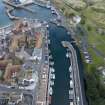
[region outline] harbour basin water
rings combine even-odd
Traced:
[[[29,18],[34,19],[34,18],[38,19],[42,21],[50,21],[50,20],[55,18],[57,16],[53,14],[52,14],[50,9],[49,9],[42,7],[41,7],[37,5],[28,5],[27,8],[29,8],[33,10],[34,11],[36,12],[34,13],[32,13],[23,9],[17,9],[16,11],[16,9],[11,13],[14,15],[18,17],[25,18]],[[5,11],[5,6],[2,1],[4,0],[0,0],[0,27],[4,26],[12,22],[8,17]]]
[[[55,70],[55,74],[56,78],[55,80],[55,84],[53,88],[54,89],[54,93],[52,97],[52,105],[69,105],[69,70],[70,62],[66,57],[66,49],[62,47],[61,42],[61,41],[66,40],[66,41],[70,41],[72,40],[70,36],[71,35],[67,35],[67,30],[63,27],[59,27],[54,24],[51,23],[49,29],[51,44],[49,47],[50,47],[54,60],[55,64],[54,66]],[[44,20],[49,21],[51,19],[56,18],[54,17],[56,16],[51,14],[51,10],[35,5],[33,6],[34,5],[30,6],[28,6],[37,12],[34,14],[28,12],[24,10],[18,9],[20,10],[16,10],[12,13],[15,14],[17,16],[31,18],[37,18],[41,20]],[[0,27],[3,26],[4,26],[12,22],[5,13],[5,8],[3,4],[2,5],[2,0],[0,0]],[[79,64],[81,67],[81,62],[79,61],[80,64]],[[78,56],[80,57],[79,53]]]
[[[5,7],[3,3],[2,4],[2,0],[0,0],[0,27],[4,26],[12,22],[8,17],[5,12]]]

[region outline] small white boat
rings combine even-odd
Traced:
[[[73,77],[73,74],[71,72],[70,74],[70,79],[74,78]]]
[[[49,59],[52,59],[53,58],[51,54],[49,57]]]
[[[48,52],[51,53],[51,52],[48,48]]]
[[[55,71],[55,70],[52,66],[52,68],[50,68],[50,70],[53,74]]]
[[[50,86],[53,86],[54,85],[54,81],[50,81]]]
[[[70,89],[69,91],[69,95],[74,94],[74,93],[73,89]]]
[[[53,90],[51,86],[49,89],[49,95],[52,95],[53,94]]]
[[[46,6],[49,10],[51,7],[48,3]]]
[[[55,11],[51,11],[52,14],[56,14],[56,12]]]
[[[70,35],[70,32],[68,30],[67,34]]]
[[[45,22],[44,20],[43,24],[47,24],[46,20]]]
[[[49,25],[47,23],[46,27],[49,28]]]
[[[70,88],[73,88],[73,80],[70,80]]]
[[[55,79],[55,74],[53,74],[52,77],[52,79]]]
[[[57,26],[60,26],[60,23],[57,23]]]
[[[66,52],[66,57],[69,58],[69,54],[67,53]]]
[[[80,101],[79,97],[77,97],[77,101]]]
[[[73,89],[70,89],[69,92],[69,99],[71,99],[71,101],[74,97],[74,93]]]
[[[50,78],[53,79],[55,79],[55,74],[50,74]]]
[[[50,39],[48,39],[48,44],[50,44]]]
[[[50,65],[53,66],[54,64],[54,62],[52,61],[50,61]]]
[[[69,69],[69,72],[72,72],[72,67],[70,65]]]
[[[55,8],[51,6],[51,10],[54,11],[55,11]]]

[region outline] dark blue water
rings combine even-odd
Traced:
[[[51,25],[49,29],[50,33],[51,44],[50,47],[52,54],[52,55],[54,59],[55,65],[54,65],[56,77],[55,81],[55,85],[53,89],[54,89],[54,94],[52,98],[52,105],[69,105],[69,69],[70,63],[69,59],[67,59],[65,55],[66,53],[66,49],[61,45],[61,41],[67,40],[69,41],[71,40],[70,36],[67,36],[67,30],[62,27],[57,27],[56,25],[52,24]]]
[[[53,14],[52,14],[50,9],[45,8],[35,5],[29,5],[31,6],[26,6],[29,8],[33,10],[34,12],[35,10],[35,13],[31,13],[23,9],[18,9],[13,11],[12,14],[19,17],[23,18],[27,17],[26,18],[36,19],[34,18],[39,19],[43,21],[45,20],[48,21],[51,19],[53,19],[57,16]],[[12,22],[8,17],[5,11],[5,7],[3,3],[2,4],[2,0],[0,0],[0,27],[3,26],[4,26]]]
[[[11,22],[12,22],[8,17],[5,12],[5,8],[3,4],[2,5],[2,0],[0,0],[0,27],[8,24]]]
[[[43,21],[43,20],[50,21],[48,20],[52,19],[56,17],[56,15],[52,14],[50,9],[49,9],[35,5],[30,5],[32,6],[27,6],[27,8],[29,8],[33,10],[34,11],[36,12],[34,14],[29,12],[25,10],[19,9],[14,11],[13,14],[16,16],[23,17],[32,18],[34,18],[32,19],[37,18]]]

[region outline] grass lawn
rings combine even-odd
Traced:
[[[86,3],[84,1],[80,0],[64,0],[64,2],[70,6],[71,6],[71,8],[78,10],[76,11],[84,9],[86,7]]]
[[[4,71],[0,70],[0,79],[4,78],[3,77]]]
[[[93,61],[93,65],[97,66],[95,67],[104,66],[105,64],[105,60],[101,57],[97,56],[93,49],[92,48],[88,48],[88,50],[91,55]]]
[[[83,11],[83,15],[88,19],[92,21],[92,23],[95,23],[93,24],[99,27],[105,28],[105,14],[100,12],[98,12],[94,10],[90,7],[87,8],[87,9]]]

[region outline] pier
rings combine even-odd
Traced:
[[[31,3],[37,5],[38,5],[38,6],[46,8],[46,5],[36,2]]]
[[[22,4],[16,5],[6,0],[3,0],[3,2],[7,5],[11,6],[15,9],[16,7],[17,9],[20,8],[32,13],[36,13],[36,12],[29,8],[25,7],[26,4]],[[32,4],[32,3],[31,2],[31,4]],[[27,5],[28,5],[28,4],[27,3]]]
[[[6,12],[8,16],[11,20],[16,20],[20,19],[20,18],[11,14],[11,13],[14,9],[15,8],[8,5],[6,5],[5,8],[6,8]]]
[[[82,90],[80,78],[79,70],[78,65],[76,52],[73,47],[70,43],[66,41],[62,41],[62,43],[63,47],[68,48],[70,51],[69,57],[70,59],[72,70],[73,76],[72,80],[73,78],[73,88],[74,92],[73,105],[84,105],[83,91]],[[71,105],[71,102],[70,103]]]
[[[11,10],[7,9],[6,12],[8,16],[11,20],[17,20],[21,18],[14,16],[10,14]]]
[[[18,8],[18,5],[16,5],[6,0],[3,0],[3,2],[7,5],[11,6],[15,8]]]
[[[31,13],[37,13],[31,9],[24,6],[19,6],[19,8],[23,9]]]
[[[8,16],[11,20],[16,20],[20,19],[20,18],[13,15],[11,13],[14,9],[14,8],[8,5],[7,4],[6,9],[7,7],[6,12]]]

